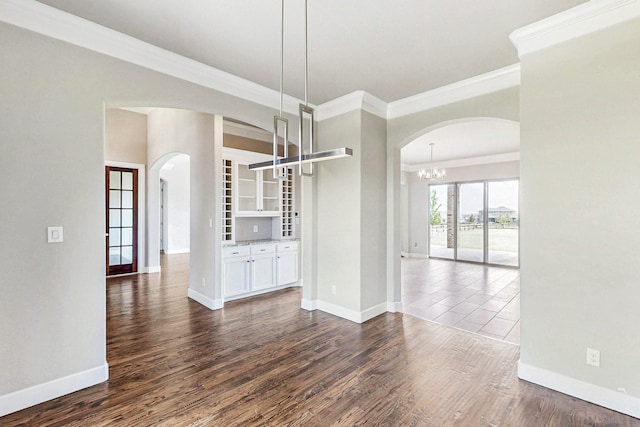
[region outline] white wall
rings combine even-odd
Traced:
[[[169,161],[173,167],[168,168],[166,164],[160,170],[159,174],[161,179],[165,181],[165,190],[164,219],[165,234],[163,232],[165,254],[188,253],[190,249],[190,163],[189,156],[183,154],[173,157]]]
[[[119,109],[107,109],[105,112],[105,139],[104,156],[106,161],[116,161],[141,164],[145,164],[147,160],[147,115]]]
[[[640,224],[634,220],[634,213],[640,211],[639,182],[640,136],[640,54],[640,21],[636,19],[628,23],[522,56],[521,227],[521,357],[520,375],[530,380],[640,417],[640,382],[638,332],[640,321],[640,273],[637,250],[640,239]],[[601,351],[601,367],[596,368],[585,363],[587,346]]]

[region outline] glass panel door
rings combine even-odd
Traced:
[[[106,259],[107,275],[129,273],[137,271],[137,170],[112,167],[106,167],[106,220],[107,228],[106,249],[107,255]]]
[[[429,185],[429,257],[452,259],[454,258],[455,239],[455,215],[454,211],[455,207],[455,184],[441,184],[437,185]]]
[[[508,181],[497,181],[488,183],[488,212],[487,216],[488,234],[488,263],[497,264],[515,266],[519,266],[519,203],[518,194],[519,180],[510,180]]]
[[[482,213],[484,208],[485,184],[481,182],[479,183],[466,183],[458,184],[458,204],[457,227],[457,259],[461,260],[479,262],[485,262],[484,255],[484,230]]]

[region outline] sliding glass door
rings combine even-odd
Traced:
[[[519,217],[518,180],[504,181],[488,182],[488,213],[487,217],[488,233],[488,263],[497,264],[515,266],[519,266]]]
[[[506,180],[504,181],[488,181],[452,184],[435,184],[429,186],[429,257],[512,266],[519,266],[519,235],[518,180]]]
[[[455,217],[454,211],[455,207],[455,184],[445,184],[441,185],[429,185],[429,228],[430,232],[429,237],[429,256],[439,258],[454,259],[455,245],[454,235]]]
[[[485,194],[485,184],[481,182],[477,183],[470,183],[458,184],[458,208],[457,237],[457,259],[466,261],[485,262],[484,253],[484,222],[482,216]]]

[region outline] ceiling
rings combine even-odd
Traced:
[[[515,29],[583,3],[588,0],[400,0],[308,0],[309,102],[317,105],[357,90],[364,90],[387,103],[517,63],[516,51],[507,37]],[[100,0],[38,0],[41,2],[275,90],[279,90],[280,0]],[[286,0],[285,8],[285,92],[300,99],[304,98],[304,52],[303,35],[304,1]]]
[[[518,123],[506,120],[482,118],[452,123],[432,130],[416,139],[402,149],[401,158],[404,170],[418,170],[430,161],[430,143],[434,143],[433,152],[433,167],[452,167],[501,161],[515,160],[519,158],[520,127]]]

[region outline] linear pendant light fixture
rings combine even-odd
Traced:
[[[299,175],[313,176],[313,163],[352,156],[352,149],[345,147],[319,152],[314,152],[315,140],[314,128],[315,124],[314,109],[308,105],[308,76],[307,15],[307,0],[305,2],[304,28],[305,32],[304,39],[305,44],[304,53],[304,81],[305,87],[304,104],[299,104],[299,148],[297,156],[288,157],[288,120],[283,117],[283,107],[284,41],[284,0],[281,0],[281,47],[280,102],[280,108],[279,115],[274,115],[273,150],[273,160],[251,164],[247,167],[251,170],[260,170],[273,169],[274,178],[284,179],[286,175],[286,166],[298,166]],[[282,128],[282,137],[284,144],[284,157],[278,157],[278,145],[280,124]],[[309,164],[309,171],[305,173],[303,169],[304,164]],[[304,141],[308,140],[308,148],[305,153]],[[305,121],[308,121],[308,126],[305,126]]]

